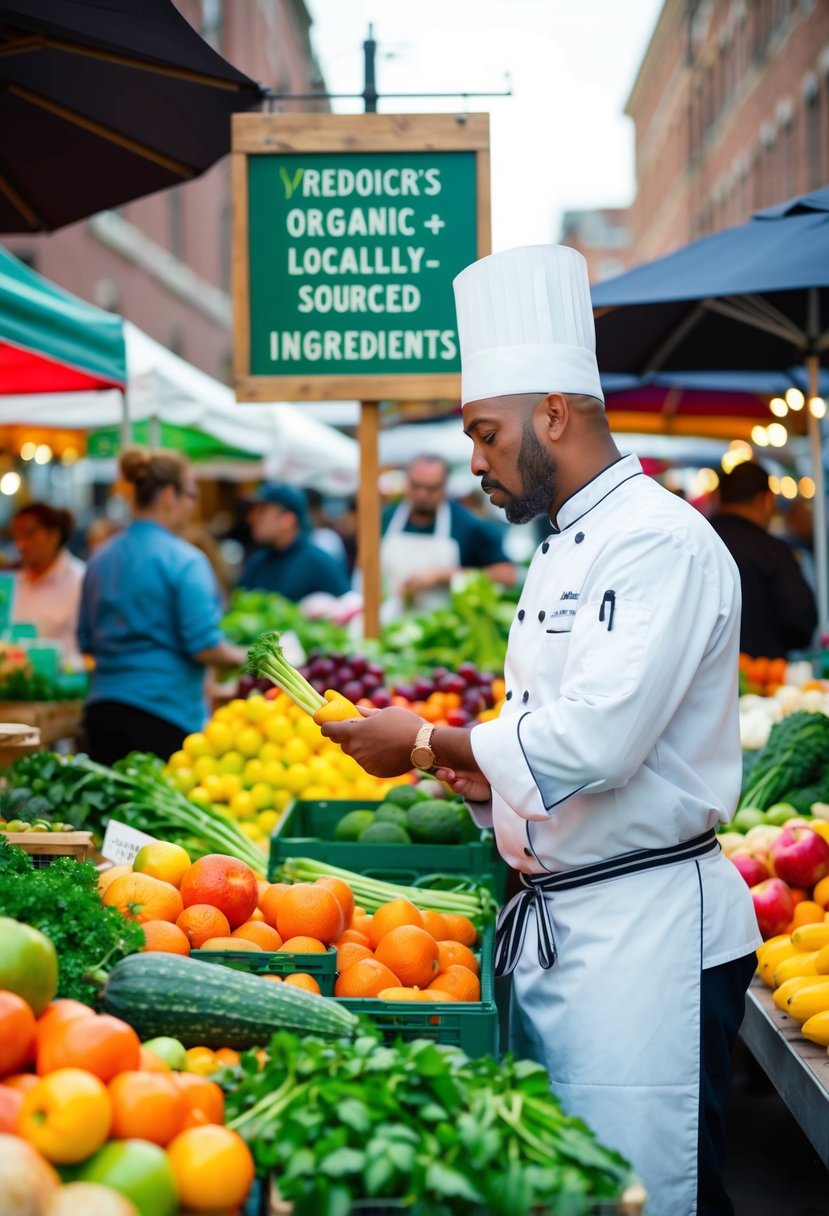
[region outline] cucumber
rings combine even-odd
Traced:
[[[340,1036],[352,1034],[358,1018],[332,999],[282,984],[277,984],[237,970],[161,952],[132,954],[116,964],[109,976],[102,995],[105,1011],[131,1024],[142,1040],[168,1035],[189,1046],[246,1048],[265,1044],[276,1030],[290,1029],[313,1034]]]

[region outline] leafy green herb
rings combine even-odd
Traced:
[[[98,891],[98,873],[91,863],[61,857],[43,869],[35,868],[25,851],[0,838],[0,913],[34,926],[51,939],[58,953],[59,967],[58,997],[68,997],[94,1007],[109,968],[122,958],[141,949],[144,943],[144,933],[140,925],[127,919],[115,908],[103,906]]]

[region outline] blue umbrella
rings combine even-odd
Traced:
[[[829,367],[829,186],[758,212],[745,224],[718,232],[592,288],[599,363],[603,372],[646,376],[695,371],[782,371],[800,362],[807,371],[808,397],[818,396],[820,367]],[[829,580],[827,576],[826,508],[814,511],[819,625],[822,633],[829,629]],[[811,443],[817,504],[825,504],[820,420],[809,411],[807,418]]]

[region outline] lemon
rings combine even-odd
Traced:
[[[314,801],[325,800],[330,797],[330,791],[327,786],[318,784],[308,784],[302,791],[302,796],[304,800],[310,800]]]
[[[245,757],[237,750],[231,750],[225,752],[218,761],[218,772],[241,775],[244,769],[246,761]]]
[[[246,762],[243,771],[243,780],[246,787],[249,788],[264,779],[265,769],[265,765],[260,757],[254,757]]]
[[[236,818],[241,819],[246,819],[252,817],[255,813],[257,809],[249,792],[241,790],[230,799],[229,806],[231,814]]]
[[[221,800],[229,802],[243,789],[241,778],[236,774],[224,774],[219,777],[221,784]]]
[[[257,822],[247,821],[240,824],[240,830],[253,841],[263,841],[265,834],[260,826]]]
[[[235,748],[244,756],[249,758],[258,755],[260,749],[263,741],[260,731],[254,726],[248,725],[240,728],[237,732],[235,738]]]
[[[173,771],[183,768],[189,768],[191,764],[191,756],[183,750],[178,750],[170,756],[167,767]]]
[[[200,784],[191,789],[188,794],[188,798],[196,804],[204,806],[210,806],[212,801],[206,790]]]
[[[263,780],[274,789],[287,789],[286,780],[287,769],[280,761],[271,761],[265,765],[263,777]]]
[[[313,750],[317,750],[322,745],[323,739],[320,727],[317,724],[311,717],[305,716],[294,724],[294,735],[305,743]]]
[[[187,756],[193,759],[210,754],[210,746],[204,732],[196,732],[187,736],[183,742],[182,747]]]
[[[234,714],[228,705],[222,705],[214,711],[211,720],[215,722],[221,722],[225,723],[233,720]]]
[[[311,774],[306,764],[302,763],[295,763],[285,770],[284,784],[288,790],[294,793],[298,793],[304,790],[311,780]]]
[[[264,833],[269,835],[273,831],[280,819],[280,815],[278,811],[270,809],[261,811],[257,816],[256,821]]]
[[[201,787],[208,795],[212,801],[217,801],[222,798],[223,782],[223,778],[215,774],[205,774],[201,780]]]
[[[267,740],[275,744],[283,744],[293,737],[294,731],[293,723],[284,711],[277,714],[272,714],[263,720],[262,727]]]
[[[233,742],[233,732],[231,727],[227,722],[212,720],[205,728],[204,732],[214,756],[220,756],[232,749]]]
[[[267,741],[262,744],[258,757],[265,765],[273,761],[277,761],[281,760],[282,750],[281,746],[274,742]]]
[[[215,757],[208,754],[198,756],[192,766],[192,770],[199,779],[201,780],[210,775],[214,775],[217,771],[217,761]]]
[[[275,809],[280,815],[292,800],[292,793],[288,790],[283,788],[274,790],[274,805]]]
[[[191,769],[185,768],[180,768],[171,775],[172,783],[176,789],[183,793],[187,793],[199,783],[199,778]]]
[[[252,800],[257,810],[264,810],[273,806],[273,797],[274,793],[272,787],[263,780],[254,784],[249,791]]]
[[[287,741],[283,748],[283,760],[287,765],[301,764],[305,764],[311,756],[311,750],[305,742],[300,738],[295,736]]]
[[[261,722],[269,713],[269,703],[263,695],[254,693],[245,701],[245,718],[248,723],[255,724]]]

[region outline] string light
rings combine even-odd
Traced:
[[[42,465],[49,463],[53,455],[52,448],[46,443],[36,445],[34,456],[35,463]]]
[[[793,499],[797,497],[797,483],[793,477],[787,475],[782,478],[780,485],[780,492],[783,497],[787,499]]]
[[[771,423],[767,428],[767,432],[768,442],[775,447],[784,447],[788,439],[788,433],[786,427],[781,423]]]
[[[7,496],[13,496],[19,491],[21,484],[21,479],[18,473],[11,471],[4,474],[0,478],[0,494]]]
[[[765,427],[756,424],[752,429],[751,436],[752,442],[759,447],[765,447],[769,445],[769,438]]]
[[[780,397],[775,397],[770,400],[769,405],[770,412],[777,417],[783,418],[788,414],[789,407],[786,401]]]
[[[794,386],[786,390],[785,397],[786,402],[791,410],[798,411],[802,409],[805,403],[805,397],[802,391]]]
[[[812,416],[818,419],[822,419],[826,414],[826,401],[821,397],[812,397],[809,402],[809,409]]]
[[[770,474],[768,479],[769,483],[769,489],[773,495],[778,496],[781,490],[781,481],[776,475]]]
[[[811,477],[805,476],[800,479],[798,484],[799,494],[805,499],[810,499],[814,497],[815,493],[815,485],[814,481]]]
[[[27,462],[33,460],[37,449],[37,445],[31,441],[27,441],[22,444],[20,451],[20,455],[22,460]]]

